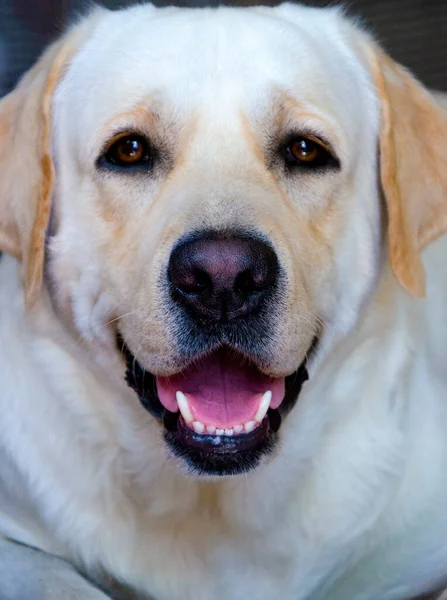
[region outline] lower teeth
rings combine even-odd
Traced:
[[[179,418],[181,418],[183,425],[200,435],[231,436],[236,436],[250,433],[260,425],[260,424],[254,421],[249,422],[243,426],[241,425],[237,425],[230,429],[221,429],[214,426],[205,426],[199,422],[195,422],[202,426],[203,430],[198,426],[198,430],[192,426],[193,424],[187,424],[179,412],[173,413],[167,410],[166,409],[163,418],[163,424],[167,430],[173,432],[177,431]],[[270,429],[274,432],[278,431],[281,424],[281,417],[279,411],[276,409],[269,409],[268,414]]]

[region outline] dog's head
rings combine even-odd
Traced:
[[[283,5],[274,9],[159,10],[148,5],[114,13],[98,9],[51,48],[0,106],[0,247],[21,260],[26,301],[31,311],[44,281],[58,314],[82,339],[102,353],[123,353],[122,374],[160,425],[169,448],[195,471],[212,475],[247,471],[274,450],[284,422],[307,377],[307,364],[326,353],[354,327],[388,262],[397,280],[412,296],[424,295],[424,274],[419,251],[447,228],[447,116],[427,92],[338,11]]]

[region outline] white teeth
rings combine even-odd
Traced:
[[[201,434],[203,433],[205,429],[205,425],[204,424],[200,422],[194,421],[193,424],[194,431],[199,434]]]
[[[186,424],[192,427],[195,432],[199,434],[207,433],[213,435],[221,436],[224,435],[229,436],[238,435],[244,432],[249,433],[253,431],[263,420],[267,413],[272,399],[272,391],[266,391],[262,397],[256,414],[253,420],[248,422],[243,425],[236,425],[232,428],[224,429],[220,429],[213,425],[205,425],[199,421],[195,421],[184,392],[176,391],[176,397],[177,403],[181,414]]]
[[[272,397],[272,392],[267,390],[262,397],[256,414],[254,420],[258,423],[262,423],[263,420],[270,406],[271,401]]]
[[[187,397],[180,391],[176,391],[176,397],[177,403],[179,407],[180,413],[182,414],[184,421],[188,424],[192,423],[194,419],[188,404]]]
[[[254,430],[257,424],[256,421],[250,421],[245,424],[245,432],[248,433],[249,433]]]

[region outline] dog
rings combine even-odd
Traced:
[[[447,582],[447,336],[447,113],[429,91],[384,52],[367,32],[339,8],[316,9],[287,3],[273,8],[161,9],[145,4],[114,12],[97,7],[51,46],[0,105],[0,337],[0,600],[30,600],[130,598],[161,600],[402,600],[441,590]]]

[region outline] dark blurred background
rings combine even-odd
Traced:
[[[406,65],[428,86],[447,91],[447,0],[352,0],[343,3],[351,14],[360,16],[394,58]],[[44,46],[61,32],[76,14],[82,13],[89,4],[86,0],[0,0],[0,96],[11,89],[22,72],[32,64]],[[181,0],[172,3],[184,6],[216,5],[226,3],[219,0]],[[238,0],[230,4],[242,5],[257,4],[276,4],[275,0]],[[136,3],[123,0],[105,0],[97,2],[113,8]],[[332,0],[309,0],[302,3],[317,6],[338,4]],[[172,4],[158,0],[157,4]]]

